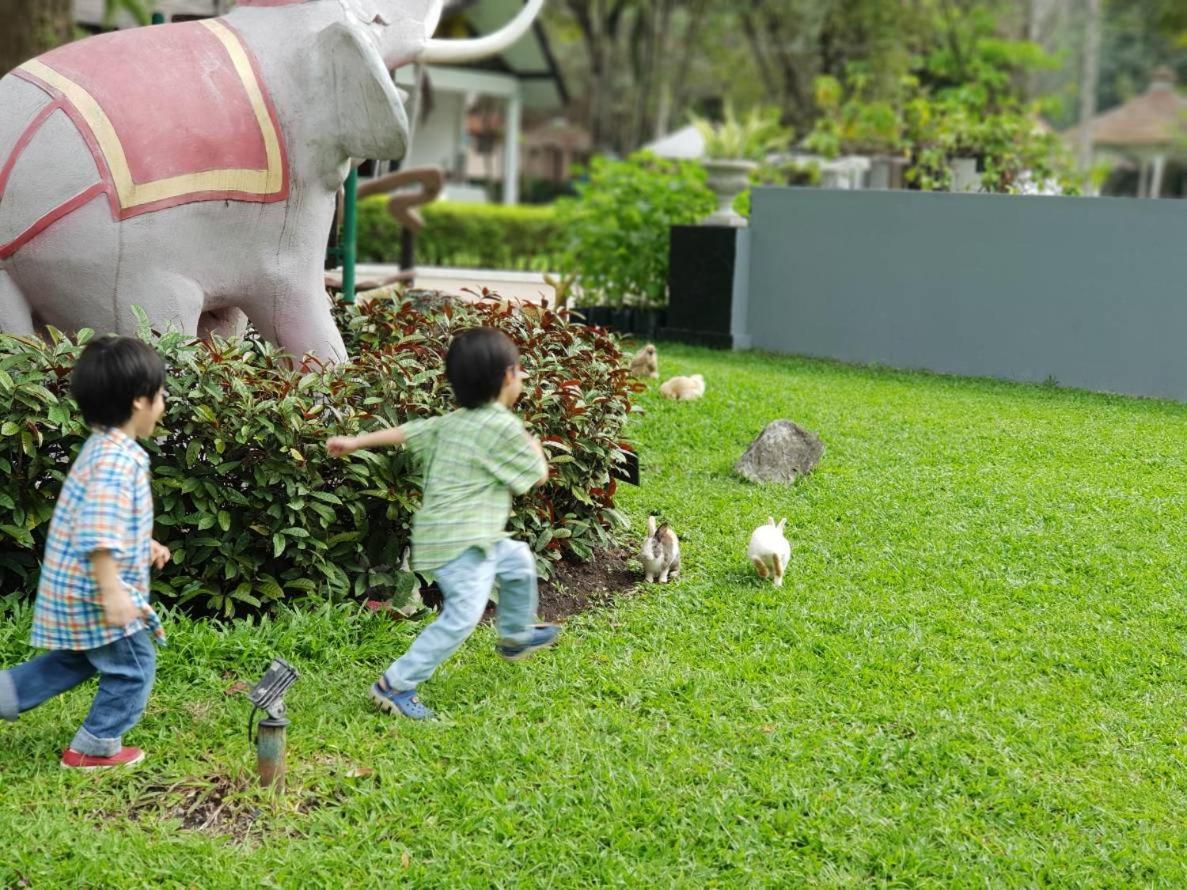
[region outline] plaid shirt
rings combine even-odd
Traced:
[[[412,568],[422,571],[442,567],[473,546],[488,551],[497,541],[508,536],[505,528],[511,512],[512,496],[527,492],[547,470],[545,460],[533,449],[521,421],[501,403],[493,402],[476,409],[461,409],[444,416],[405,423],[406,446],[424,473],[424,494],[422,506],[414,518],[412,536]]]
[[[111,627],[106,624],[89,556],[97,550],[109,550],[116,559],[119,576],[137,607],[148,607],[153,505],[149,481],[149,458],[145,451],[122,431],[114,428],[93,433],[86,441],[69,472],[53,513],[42,567],[30,643],[35,647],[60,650],[87,650],[97,648],[148,628],[163,642],[163,632],[155,614],[124,627]]]

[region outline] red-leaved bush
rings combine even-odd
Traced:
[[[572,322],[566,313],[532,307],[513,309],[499,302],[414,304],[394,297],[336,310],[353,360],[330,368],[294,371],[285,356],[253,336],[228,341],[194,342],[175,333],[147,336],[169,363],[167,412],[158,439],[145,444],[152,456],[158,538],[173,549],[174,562],[154,579],[154,591],[164,601],[189,602],[226,616],[254,611],[291,597],[340,598],[379,588],[395,593],[409,585],[398,568],[420,493],[420,480],[403,451],[360,452],[348,460],[329,458],[324,439],[453,410],[452,398],[442,367],[452,333],[478,324],[500,327],[518,344],[529,376],[518,412],[549,452],[554,474],[546,485],[518,501],[510,529],[534,547],[543,570],[562,557],[588,558],[611,539],[622,518],[614,509],[611,469],[621,457],[624,429],[637,385],[628,375],[618,343],[606,332]],[[0,335],[0,583],[6,597],[25,597],[34,590],[45,533],[65,472],[87,433],[67,390],[70,370],[89,333],[71,339],[52,332],[48,342]]]

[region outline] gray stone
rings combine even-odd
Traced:
[[[753,442],[735,465],[734,469],[745,478],[756,483],[770,482],[793,483],[799,477],[809,474],[820,461],[825,447],[817,435],[788,420],[778,420],[769,424]]]

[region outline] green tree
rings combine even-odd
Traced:
[[[0,0],[0,73],[4,74],[31,58],[76,38],[78,34],[73,17],[73,0]],[[149,12],[143,0],[105,0],[107,17],[110,21],[121,10],[128,11],[140,24],[148,24]]]
[[[25,61],[72,39],[74,32],[72,9],[72,0],[0,0],[0,22],[4,23],[0,31],[0,73],[6,73]]]
[[[597,149],[624,154],[641,144],[666,133],[672,122],[684,120],[690,95],[689,82],[715,21],[717,8],[725,6],[725,0],[559,0],[546,6],[545,20],[555,40],[562,48],[558,55],[567,80],[576,86],[578,101],[577,116],[583,118]]]
[[[1101,67],[1098,106],[1105,109],[1126,101],[1149,86],[1152,70],[1164,64],[1178,72],[1180,83],[1187,82],[1187,4],[1179,0],[1105,0],[1102,36]]]
[[[850,63],[843,79],[824,74],[816,80],[816,102],[820,115],[807,145],[828,156],[848,151],[902,155],[908,163],[907,181],[922,189],[945,189],[951,184],[951,162],[956,157],[974,157],[980,165],[982,186],[986,191],[1007,192],[1020,190],[1035,182],[1056,182],[1066,190],[1074,188],[1070,159],[1054,134],[1043,132],[1038,121],[1039,108],[1025,100],[1031,71],[1054,68],[1060,62],[1033,42],[1012,36],[1028,23],[1010,20],[1008,7],[965,0],[920,5],[919,36],[926,37],[911,58],[907,73],[890,82],[884,69],[881,81],[872,78],[870,67],[863,59]]]

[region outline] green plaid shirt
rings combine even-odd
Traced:
[[[526,493],[546,471],[546,462],[534,449],[521,422],[511,411],[495,401],[476,409],[459,409],[447,415],[406,423],[402,428],[406,436],[406,446],[424,473],[424,500],[412,523],[412,568],[422,572],[441,567],[475,546],[487,551],[500,539],[507,537],[506,525],[511,513],[512,496]]]

